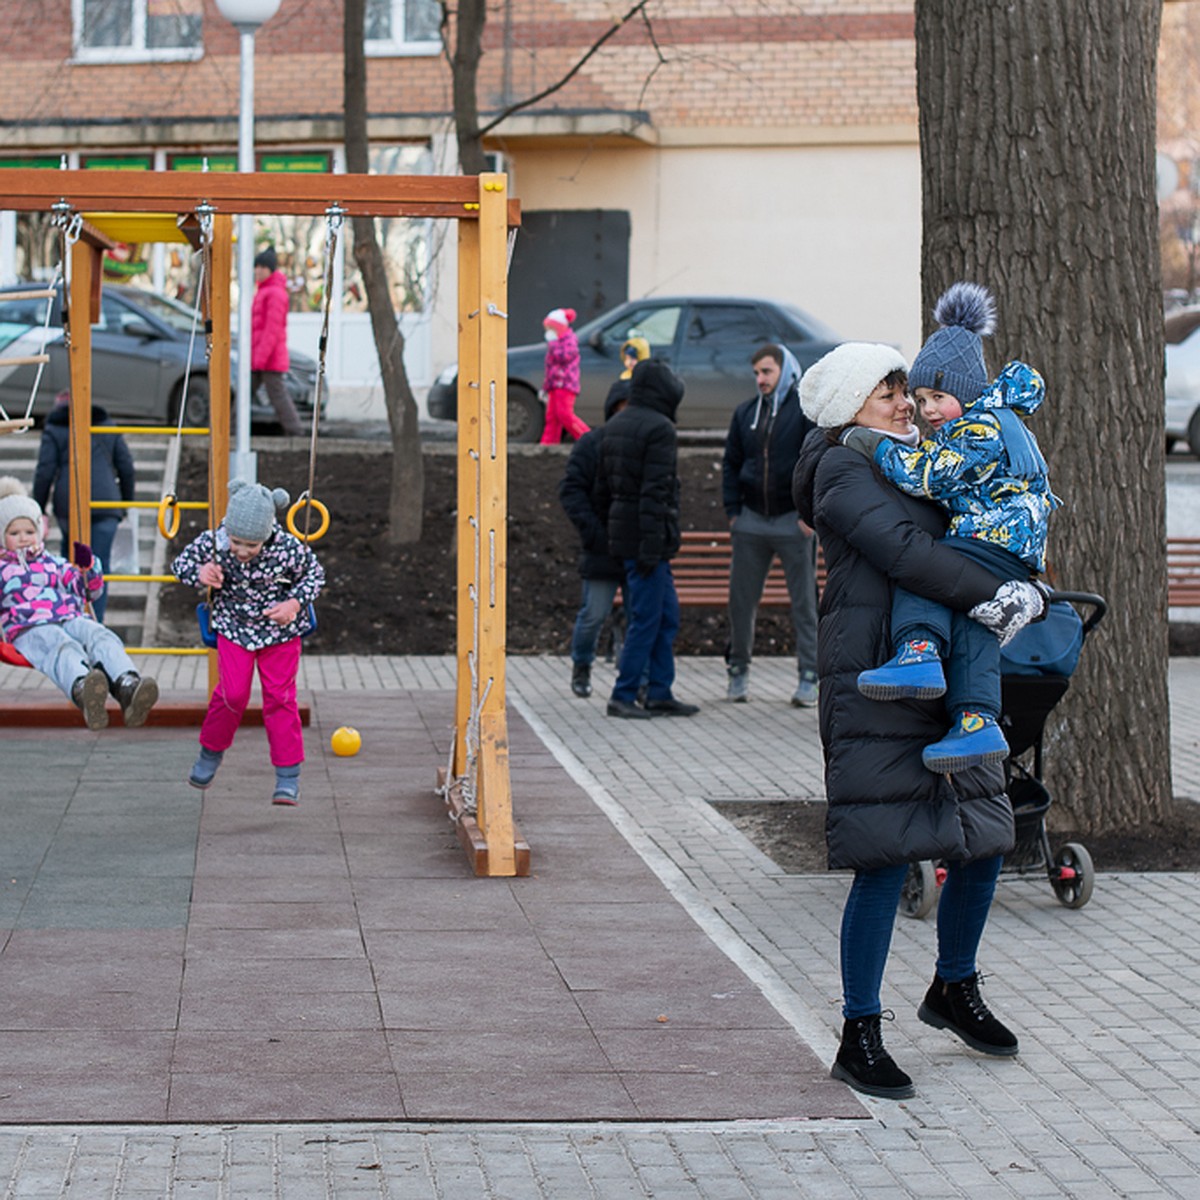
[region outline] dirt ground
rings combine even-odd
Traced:
[[[389,548],[384,541],[390,461],[386,442],[326,441],[320,445],[315,492],[332,514],[331,532],[314,546],[328,577],[318,608],[319,627],[305,645],[312,653],[445,654],[454,652],[456,461],[451,445],[428,446],[425,456],[425,507],[423,537],[418,545]],[[579,596],[576,536],[558,503],[557,492],[569,448],[513,447],[510,456],[508,550],[508,651],[512,654],[566,654]],[[1086,845],[1098,870],[1200,870],[1200,805],[1187,799],[1163,823],[1136,835],[1085,835],[1052,827],[1052,849],[1074,840]],[[722,805],[721,812],[785,869],[799,872],[824,870],[823,805],[800,801]],[[727,525],[720,499],[720,447],[683,447],[680,454],[681,516],[684,529],[719,529]],[[723,609],[684,609],[676,650],[679,655],[716,655],[724,652],[728,632]],[[159,645],[194,645],[196,593],[179,585],[163,589]],[[259,450],[258,479],[298,496],[308,484],[308,447],[291,451]],[[791,654],[793,637],[785,611],[763,610],[757,622],[755,655]],[[206,490],[203,461],[190,455],[184,459],[178,493],[181,499],[203,499]],[[188,512],[176,544],[180,549],[201,527],[201,519]],[[1200,647],[1190,628],[1172,641],[1174,654]]]

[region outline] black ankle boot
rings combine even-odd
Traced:
[[[976,973],[961,981],[947,982],[936,975],[917,1012],[918,1017],[928,1025],[954,1033],[975,1050],[994,1056],[1015,1056],[1019,1049],[1017,1037],[991,1014],[979,991],[980,976]]]
[[[845,1020],[841,1043],[830,1076],[846,1083],[854,1089],[865,1094],[890,1099],[904,1099],[913,1097],[916,1093],[911,1078],[899,1068],[883,1046],[881,1027],[882,1013]]]
[[[139,727],[144,724],[151,709],[158,699],[158,688],[155,680],[130,671],[119,676],[111,685],[111,692],[122,709],[124,724],[127,728]]]
[[[593,691],[590,682],[590,664],[574,664],[571,682],[572,693],[577,696],[583,698],[589,697]]]

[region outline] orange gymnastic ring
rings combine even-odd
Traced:
[[[167,494],[159,504],[157,521],[159,530],[165,539],[171,540],[178,534],[181,522],[181,513],[175,494]],[[167,522],[168,511],[173,514],[173,520],[169,526]]]
[[[287,514],[286,523],[289,532],[301,540],[307,542],[317,541],[328,531],[330,524],[330,515],[328,509],[319,501],[310,497],[305,493],[292,505]],[[297,528],[295,521],[296,514],[304,507],[310,507],[318,513],[321,522],[317,530],[306,535]]]

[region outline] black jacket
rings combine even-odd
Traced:
[[[722,468],[722,499],[726,514],[732,519],[745,505],[769,518],[793,511],[792,478],[802,444],[815,425],[800,409],[797,384],[793,384],[772,418],[770,400],[757,395],[735,408],[726,438]]]
[[[69,488],[70,406],[62,405],[52,409],[46,418],[40,443],[32,490],[33,499],[44,508],[53,487],[53,513],[61,523],[69,521]],[[135,471],[133,459],[123,436],[116,434],[91,434],[91,500],[132,502],[135,495]],[[92,521],[107,517],[120,519],[125,516],[125,509],[96,509],[92,511]],[[92,425],[108,424],[107,410],[93,404],[91,418]]]
[[[639,362],[632,373],[629,404],[606,424],[601,449],[600,504],[608,510],[608,537],[610,552],[621,559],[634,559],[647,571],[677,553],[680,544],[677,439],[674,418],[683,394],[683,384],[665,364],[653,359]]]
[[[625,575],[622,561],[609,553],[607,527],[607,513],[597,488],[597,478],[600,462],[600,450],[605,428],[590,430],[576,442],[568,458],[566,468],[558,490],[561,505],[580,535],[579,573],[585,579],[623,579]]]
[[[899,493],[859,452],[829,442],[821,429],[806,438],[795,474],[795,498],[800,517],[815,528],[824,550],[828,572],[819,617],[820,727],[826,770],[828,856],[830,868],[869,868],[924,859],[973,860],[1008,851],[1013,841],[1012,817],[999,764],[964,772],[948,780],[925,769],[921,749],[943,737],[950,723],[941,700],[876,702],[857,692],[857,674],[887,661],[892,655],[890,620],[893,587],[900,585],[962,613],[993,594],[998,580],[975,562],[934,541],[944,533],[947,517],[939,506]]]

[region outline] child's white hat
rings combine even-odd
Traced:
[[[43,514],[41,508],[27,494],[24,486],[21,481],[12,476],[2,476],[0,480],[0,538],[6,532],[9,525],[15,520],[23,517],[32,521],[35,527],[40,533]]]

